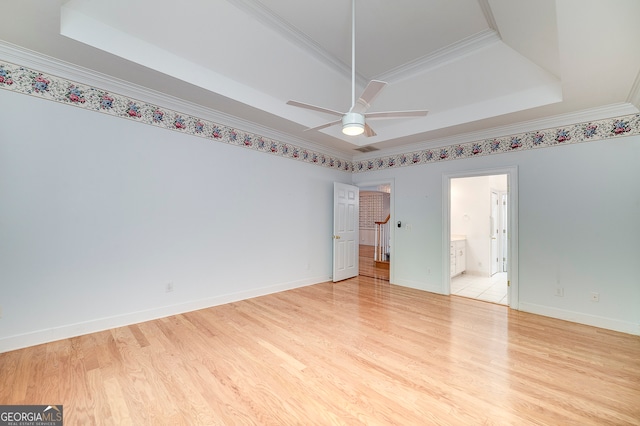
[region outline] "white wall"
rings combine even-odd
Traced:
[[[493,175],[451,179],[451,235],[466,235],[466,263],[467,273],[489,277],[491,273],[490,224],[491,207],[490,196],[492,190],[507,191],[507,180],[506,175]]]
[[[351,182],[351,174],[190,136],[2,90],[0,97],[0,280],[0,351],[6,350],[239,299],[328,280],[332,273],[332,181]],[[173,283],[174,292],[165,292],[167,283]]]
[[[640,335],[640,166],[640,136],[629,137],[519,152],[355,174],[354,182],[361,182],[394,178],[395,184],[395,219],[413,225],[396,230],[392,259],[395,263],[395,283],[435,292],[443,292],[442,213],[442,174],[518,166],[519,196],[519,307],[523,310]],[[590,292],[598,292],[601,300],[597,303],[590,301]],[[556,287],[564,287],[564,297],[554,296]]]

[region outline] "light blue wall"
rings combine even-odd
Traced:
[[[640,136],[628,137],[475,158],[355,174],[354,182],[394,179],[395,221],[411,224],[411,228],[396,229],[393,256],[396,283],[441,293],[443,285],[442,222],[442,174],[518,166],[519,225],[519,308],[523,310],[640,335],[640,197]],[[596,303],[590,300],[590,292],[600,293],[600,301]],[[554,296],[556,287],[564,287],[564,297]]]
[[[412,226],[394,230],[394,283],[439,292],[443,287],[442,174],[517,166],[519,175],[519,309],[640,335],[640,137],[631,137],[355,174],[347,173],[169,131],[3,90],[0,94],[0,308],[0,351],[34,344],[328,280],[331,274],[332,196],[333,182],[394,182],[392,218]],[[589,293],[600,292],[600,303],[590,302]],[[553,296],[558,285],[564,288],[564,298]],[[173,292],[165,292],[167,283],[173,283]]]
[[[191,136],[6,91],[0,91],[0,281],[0,351],[291,288],[329,280],[332,268],[332,194],[334,181],[351,182],[351,174]],[[165,292],[167,283],[173,283],[173,292]]]

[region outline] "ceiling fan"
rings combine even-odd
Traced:
[[[376,112],[366,113],[373,101],[387,84],[386,82],[375,80],[370,81],[357,101],[355,97],[355,78],[356,74],[355,69],[355,0],[352,1],[352,105],[349,111],[345,113],[322,107],[292,100],[288,100],[287,104],[340,117],[340,119],[311,128],[305,129],[305,131],[318,130],[342,123],[342,131],[345,135],[356,136],[364,133],[366,137],[376,136],[376,134],[366,121],[366,119],[374,119],[397,118],[418,117],[427,116],[428,110],[414,110],[396,111]]]

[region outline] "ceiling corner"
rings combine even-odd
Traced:
[[[488,25],[491,30],[495,31],[499,35],[501,35],[497,25],[491,8],[488,0],[478,0],[479,5],[484,15]]]
[[[310,37],[265,6],[257,0],[226,0],[231,4],[252,16],[264,25],[278,33],[288,40],[293,42],[309,54],[345,77],[349,77],[351,73],[351,68],[337,57],[329,52],[314,40]],[[362,75],[356,75],[360,84],[366,84],[366,80]]]
[[[640,110],[640,70],[637,75],[629,95],[627,99],[628,102],[634,106],[639,110]]]

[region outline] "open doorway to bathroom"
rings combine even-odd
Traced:
[[[509,207],[508,174],[490,174],[488,175],[463,177],[450,179],[449,229],[450,239],[449,261],[450,281],[450,294],[500,304],[509,305],[508,273],[509,257],[508,243]]]

